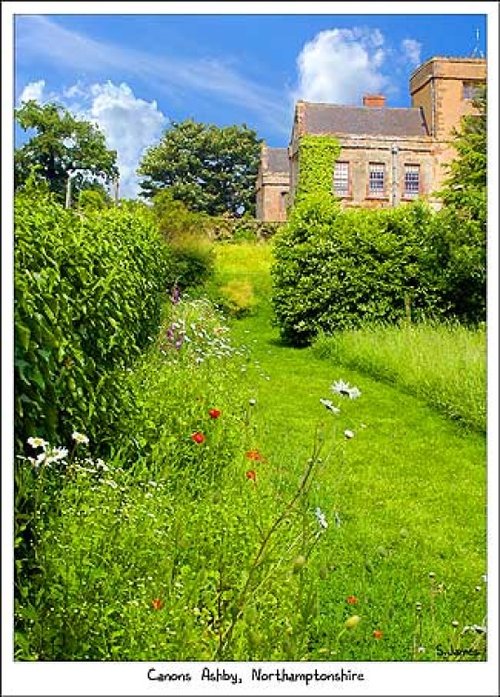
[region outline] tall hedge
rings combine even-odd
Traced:
[[[169,276],[169,251],[157,232],[153,219],[146,210],[127,207],[81,213],[65,210],[48,196],[18,195],[15,201],[15,241],[14,264],[15,300],[15,432],[17,448],[21,448],[29,436],[38,435],[55,444],[70,443],[72,430],[84,431],[102,450],[111,444],[114,424],[120,419],[126,400],[119,374],[129,367],[140,352],[156,334]]]
[[[428,232],[432,214],[424,205],[418,204],[383,210],[341,209],[330,195],[320,193],[303,197],[294,207],[289,222],[275,242],[275,263],[273,267],[273,299],[275,314],[283,339],[299,345],[307,343],[321,330],[328,332],[356,327],[365,322],[380,321],[394,322],[410,315],[414,319],[420,315],[435,312],[438,307],[437,293],[426,270],[429,264]]]

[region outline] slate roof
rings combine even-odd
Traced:
[[[310,134],[322,134],[327,133],[347,135],[390,136],[428,136],[429,133],[422,110],[418,108],[364,107],[350,106],[343,106],[327,104],[304,102],[304,132]]]
[[[266,171],[280,173],[289,171],[289,165],[288,148],[267,148],[268,165]]]

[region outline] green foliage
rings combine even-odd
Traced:
[[[445,205],[436,217],[432,230],[435,255],[433,267],[435,284],[443,297],[443,301],[450,314],[470,323],[485,321],[486,315],[487,210],[487,133],[486,90],[481,90],[474,101],[477,112],[463,117],[460,129],[454,133],[454,146],[458,153],[449,166],[449,176],[440,195]]]
[[[445,207],[435,215],[429,230],[429,239],[425,263],[427,276],[440,298],[440,303],[446,316],[457,318],[469,324],[473,324],[486,321],[487,242],[486,235],[486,221],[464,217],[461,212],[452,207]]]
[[[104,192],[92,189],[83,189],[78,196],[78,208],[81,210],[102,210],[106,208],[110,205],[110,199],[104,193]]]
[[[156,334],[168,275],[168,254],[149,214],[117,208],[100,211],[87,211],[84,215],[65,210],[50,198],[34,198],[19,194],[15,202],[15,432],[18,449],[22,449],[28,436],[42,436],[52,442],[67,443],[73,429],[84,430],[103,452],[110,446],[113,432],[127,401],[127,381],[119,378]]]
[[[274,292],[273,297],[275,313],[283,338],[298,344],[306,343],[319,331],[331,332],[354,327],[368,321],[397,321],[412,313],[413,317],[436,310],[437,300],[435,291],[430,285],[421,264],[426,254],[426,236],[432,213],[421,204],[377,211],[353,210],[342,211],[329,194],[320,193],[305,197],[295,206],[285,231],[276,238],[275,251],[276,262],[273,271]]]
[[[202,286],[212,277],[214,266],[214,254],[212,246],[208,240],[204,240],[194,236],[184,236],[171,245],[171,260],[169,274],[171,285],[175,285],[182,290],[195,288],[197,286]]]
[[[260,146],[255,132],[244,125],[240,126],[235,125],[221,128],[188,120],[174,124],[165,132],[160,143],[148,149],[137,171],[143,178],[141,185],[144,196],[150,198],[165,188],[170,189],[174,198],[183,202],[189,209],[211,215],[219,215],[227,212],[237,216],[244,212],[253,213],[255,209],[255,185],[260,153]]]
[[[459,129],[454,131],[453,145],[457,152],[457,156],[452,160],[449,166],[449,175],[440,194],[445,205],[458,213],[460,219],[477,221],[484,229],[486,225],[487,203],[486,187],[487,183],[487,100],[486,89],[482,88],[477,94],[473,102],[476,112],[463,117]]]
[[[167,241],[173,242],[187,236],[192,237],[207,238],[209,234],[210,224],[211,218],[203,212],[198,212],[191,210],[180,200],[174,198],[173,191],[170,189],[164,189],[155,194],[153,201],[153,212],[157,221],[159,231]]]
[[[219,216],[210,218],[210,232],[213,239],[222,241],[237,242],[242,242],[263,241],[269,239],[279,231],[284,223],[258,220],[249,216],[245,216],[238,218],[227,216]]]
[[[301,137],[299,143],[299,157],[300,165],[296,196],[297,203],[303,197],[312,194],[332,194],[334,164],[340,153],[340,143],[335,137],[323,135],[307,135]]]
[[[28,131],[34,130],[35,134],[23,145],[15,151],[15,184],[16,190],[23,187],[35,167],[37,177],[47,182],[50,189],[61,203],[65,201],[65,190],[69,172],[79,170],[72,180],[72,189],[75,194],[86,187],[90,181],[101,181],[108,182],[117,176],[116,152],[107,149],[104,135],[94,124],[75,118],[70,112],[55,104],[40,105],[34,101],[27,101],[15,113],[17,121],[23,130]]]

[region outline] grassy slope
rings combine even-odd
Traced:
[[[328,529],[328,547],[322,558],[324,581],[321,601],[325,639],[347,614],[342,599],[354,593],[360,601],[355,611],[366,620],[366,627],[380,624],[384,632],[384,648],[373,645],[368,654],[351,636],[341,638],[337,650],[343,659],[407,658],[410,645],[401,646],[401,637],[416,636],[414,603],[423,602],[422,634],[418,642],[427,646],[422,658],[435,658],[434,647],[440,642],[448,642],[450,622],[455,619],[464,624],[483,622],[484,594],[474,590],[485,570],[485,441],[481,434],[465,434],[418,399],[333,362],[316,358],[310,349],[295,349],[281,346],[270,323],[270,248],[249,245],[219,246],[217,269],[221,284],[237,278],[251,279],[258,302],[258,312],[234,323],[234,339],[246,343],[251,348],[257,400],[256,416],[262,431],[262,448],[272,464],[299,472],[309,454],[318,424],[324,426],[325,452],[334,449],[319,478],[314,505],[319,505],[331,521],[336,510],[342,521],[341,527]],[[342,413],[334,418],[319,402],[320,397],[330,398],[329,385],[340,377],[361,388],[362,398],[341,404]],[[331,639],[322,647],[322,631],[317,636],[318,648],[330,651]],[[351,441],[342,436],[346,427],[356,433]],[[429,571],[436,574],[435,580],[429,579]]]

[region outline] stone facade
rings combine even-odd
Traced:
[[[456,155],[451,143],[452,129],[459,126],[461,117],[473,111],[471,101],[478,86],[486,82],[486,60],[476,58],[446,58],[434,57],[423,64],[410,76],[410,92],[412,103],[411,108],[392,108],[385,106],[384,95],[365,95],[362,106],[356,107],[309,103],[300,100],[296,106],[289,150],[263,147],[257,186],[257,217],[263,220],[286,220],[285,202],[292,204],[300,175],[300,140],[302,136],[334,136],[342,147],[336,163],[332,165],[332,192],[339,197],[344,206],[373,207],[394,206],[422,197],[438,208],[439,203],[433,194],[440,188],[446,175],[445,165]],[[279,172],[270,163],[272,150],[279,153]],[[285,151],[288,157],[288,172],[286,166]]]
[[[478,86],[486,83],[486,60],[479,58],[455,58],[435,57],[422,64],[410,77],[410,93],[413,107],[421,107],[434,143],[434,152],[437,162],[435,173],[434,188],[439,190],[446,175],[446,164],[452,160],[456,153],[450,141],[450,136],[464,115],[473,113],[472,99]]]
[[[261,151],[261,160],[257,179],[256,208],[256,216],[259,220],[280,222],[286,220],[287,199],[290,186],[290,181],[288,152],[286,148],[270,148],[263,143]]]

